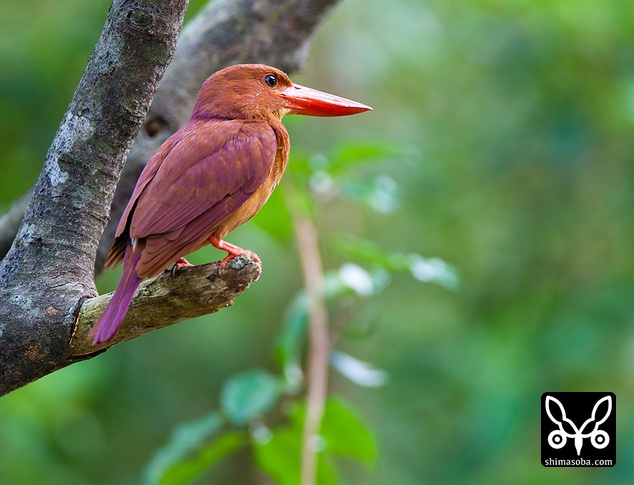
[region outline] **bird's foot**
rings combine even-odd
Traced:
[[[241,256],[245,254],[250,254],[256,264],[262,266],[261,260],[257,254],[247,249],[237,248],[241,251],[237,252],[231,252],[220,262],[218,271],[219,275],[225,268],[228,262],[232,259]]]
[[[262,264],[261,260],[257,254],[250,250],[241,248],[225,241],[213,237],[209,239],[209,240],[212,245],[217,248],[225,251],[229,254],[219,263],[218,273],[220,274],[225,268],[229,260],[247,253],[251,255],[255,263],[261,266]]]
[[[184,268],[190,267],[194,266],[185,259],[185,258],[182,257],[177,260],[172,268],[172,275],[173,277],[176,273],[176,272]]]

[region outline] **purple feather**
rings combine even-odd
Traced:
[[[144,244],[139,243],[133,248],[130,244],[126,248],[124,259],[123,275],[110,302],[90,332],[89,336],[95,336],[93,345],[107,342],[112,339],[125,315],[138,287],[142,280],[137,274],[136,267],[140,259]]]

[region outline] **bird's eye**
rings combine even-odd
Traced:
[[[277,80],[275,76],[270,74],[264,77],[264,81],[269,87],[273,88],[277,86]]]

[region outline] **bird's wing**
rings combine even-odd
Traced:
[[[129,239],[128,231],[131,217],[139,197],[143,192],[145,188],[153,179],[165,158],[169,155],[173,147],[177,144],[184,138],[186,131],[185,127],[174,134],[165,141],[147,162],[137,181],[135,188],[119,221],[113,242],[106,259],[104,265],[111,268],[119,265],[123,260],[126,249],[129,244]]]
[[[118,228],[117,235],[123,235],[127,226],[129,238],[150,238],[141,260],[139,273],[158,273],[185,253],[184,249],[209,234],[250,197],[256,189],[262,185],[271,172],[277,149],[277,138],[272,128],[266,123],[247,123],[236,120],[201,120],[192,122],[169,139],[150,160],[143,172]]]

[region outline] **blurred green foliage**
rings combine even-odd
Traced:
[[[355,99],[375,107],[371,114],[336,120],[287,118],[295,158],[287,176],[310,183],[320,208],[315,211],[326,268],[334,271],[352,260],[369,271],[380,269],[362,262],[366,254],[417,255],[425,262],[445,261],[461,275],[460,288],[421,284],[409,275],[394,273],[381,293],[359,305],[338,349],[383,369],[391,376],[382,388],[357,387],[333,373],[332,388],[357,410],[375,434],[380,453],[376,469],[341,464],[342,483],[628,483],[634,473],[633,371],[634,367],[634,258],[630,255],[634,242],[634,161],[634,6],[631,2],[492,0],[465,2],[409,0],[346,0],[318,33],[306,72],[293,78],[301,83]],[[210,412],[219,407],[221,386],[232,376],[262,366],[275,373],[275,342],[301,281],[282,191],[285,181],[256,219],[234,232],[230,241],[256,250],[264,261],[264,276],[229,310],[154,333],[62,371],[0,399],[0,484],[138,483],[157,450],[164,449],[177,425],[206,419],[209,433],[217,432]],[[0,212],[35,180],[47,149],[105,19],[108,2],[28,0],[3,6],[0,20]],[[539,462],[539,395],[547,391],[609,390],[617,393],[617,466],[603,469],[544,469]],[[248,452],[236,451],[216,465],[202,483],[249,483],[261,478]],[[201,460],[214,460],[241,442],[230,436]],[[102,291],[113,289],[119,274],[110,272],[97,281]],[[220,253],[209,248],[193,256],[194,263],[219,258]]]

